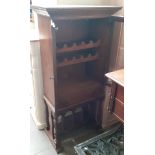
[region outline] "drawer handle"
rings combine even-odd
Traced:
[[[108,109],[109,112],[112,113],[114,108],[115,100],[115,98],[117,86],[115,83],[112,83],[111,92],[109,104]]]
[[[115,97],[111,96],[110,99],[110,101],[108,107],[108,111],[112,113],[115,100]]]

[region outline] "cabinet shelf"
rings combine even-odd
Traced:
[[[58,88],[59,96],[59,102],[60,104],[58,106],[59,112],[65,110],[79,105],[96,99],[99,98],[103,97],[103,95],[102,91],[103,87],[101,83],[95,80],[89,78],[89,79],[76,80],[72,80],[63,82],[60,83]]]
[[[63,44],[63,47],[57,47],[57,53],[68,53],[69,52],[82,50],[86,49],[95,48],[99,47],[100,43],[100,40],[94,41],[90,40],[89,42],[85,42],[83,41],[79,43],[74,43],[70,45],[68,44]]]
[[[58,67],[61,67],[69,65],[81,63],[85,62],[94,61],[98,59],[98,55],[97,54],[93,56],[91,55],[87,55],[89,56],[85,57],[81,55],[80,58],[73,57],[71,60],[66,58],[61,62],[58,62]]]

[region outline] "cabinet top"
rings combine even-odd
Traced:
[[[95,18],[102,18],[110,16],[115,13],[123,7],[119,6],[98,6],[74,5],[60,5],[62,6],[45,7],[36,6],[32,6],[32,9],[38,14],[39,14],[51,17],[53,19],[61,20],[66,19],[72,19]]]
[[[113,81],[124,87],[124,69],[119,70],[115,71],[105,74],[106,78],[107,77]]]

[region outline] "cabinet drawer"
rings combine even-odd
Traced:
[[[120,102],[119,100],[115,99],[114,109],[113,110],[113,114],[119,118],[123,123],[124,121],[124,103]]]
[[[123,87],[119,85],[117,85],[116,95],[115,98],[119,100],[123,103],[124,103],[124,87]]]
[[[110,105],[109,103],[109,108],[108,108],[110,112],[114,114],[121,122],[124,122],[124,87],[121,86],[113,82],[112,87],[111,96]]]

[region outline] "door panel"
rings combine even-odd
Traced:
[[[55,105],[55,95],[56,79],[56,75],[55,62],[56,64],[55,57],[55,37],[55,32],[51,27],[51,21],[49,17],[41,16],[43,15],[38,15],[38,26],[39,30],[40,44],[42,67],[43,77],[43,81],[44,93],[45,97],[49,100],[52,105]]]
[[[112,71],[117,70],[123,68],[124,68],[124,22],[119,21],[115,21],[114,24],[113,36],[111,50],[110,63],[109,68],[109,72]]]

